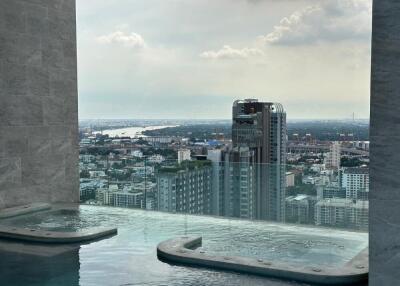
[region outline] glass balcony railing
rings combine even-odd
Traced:
[[[322,164],[301,163],[296,165],[274,164],[255,164],[243,157],[240,162],[225,160],[208,160],[206,156],[198,156],[189,160],[165,160],[162,155],[136,156],[119,153],[103,155],[80,154],[80,205],[54,204],[50,209],[0,220],[0,228],[16,240],[2,241],[2,260],[5,271],[2,279],[10,285],[17,280],[20,285],[46,285],[47,281],[52,281],[53,285],[196,285],[199,280],[205,285],[264,285],[277,282],[274,278],[296,280],[300,282],[278,282],[282,285],[314,285],[320,282],[338,285],[355,281],[365,286],[368,270],[368,169],[364,167],[340,168],[327,168]],[[93,234],[92,229],[118,229],[118,233],[104,240],[69,244],[27,244],[20,248],[21,233],[29,239],[48,241],[53,236],[64,239]],[[203,268],[185,267],[188,258],[197,266],[207,266]],[[191,247],[180,246],[179,242],[191,241]],[[20,276],[20,270],[37,272]],[[176,260],[162,263],[168,255]],[[34,273],[49,273],[46,277]],[[40,270],[31,265],[40,265]]]
[[[216,216],[254,220],[261,220],[284,223],[320,226],[361,231],[368,231],[368,204],[369,182],[368,168],[364,166],[347,168],[327,168],[322,164],[303,164],[299,165],[277,164],[257,164],[249,162],[212,161],[203,156],[198,156],[197,159],[178,162],[177,160],[164,160],[162,156],[139,157],[110,155],[104,156],[80,155],[80,198],[82,203],[86,204],[133,208],[175,213]]]
[[[165,239],[180,236],[203,236],[203,242],[195,253],[209,253],[223,257],[242,257],[253,258],[259,261],[274,261],[296,269],[305,265],[312,270],[325,272],[345,266],[350,269],[347,265],[366,250],[368,243],[368,198],[369,184],[368,167],[364,166],[343,168],[327,167],[323,164],[315,164],[306,162],[297,164],[257,164],[251,162],[252,158],[243,156],[238,163],[227,157],[222,160],[208,160],[213,157],[200,155],[188,160],[166,160],[160,155],[141,157],[123,154],[96,155],[80,154],[81,184],[80,188],[81,202],[85,205],[109,206],[155,211],[135,213],[135,217],[145,216],[148,221],[154,216],[162,219],[161,225],[155,221],[146,226],[146,233],[155,232],[151,236]]]

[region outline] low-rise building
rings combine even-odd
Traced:
[[[325,199],[317,202],[315,209],[315,221],[316,225],[329,226],[333,226],[354,229],[359,229],[364,230],[368,229],[368,210],[369,208],[368,201],[342,199],[340,198],[335,198],[333,199]]]
[[[143,208],[143,194],[142,192],[138,192],[134,193],[121,191],[115,191],[105,190],[107,191],[103,191],[102,198],[102,203],[105,205],[109,205],[117,207],[142,208]]]
[[[314,224],[314,209],[316,202],[316,197],[307,195],[299,194],[301,195],[287,197],[285,201],[285,210],[286,222],[294,223],[307,224]]]
[[[350,168],[342,168],[340,174],[341,185],[346,191],[346,198],[349,199],[364,200],[368,199],[369,187],[369,168],[365,167],[354,167]]]
[[[154,163],[162,163],[164,160],[165,162],[165,160],[164,156],[157,154],[150,156],[148,159],[149,162]]]
[[[291,187],[295,186],[295,174],[292,172],[286,172],[286,187]]]
[[[143,158],[143,156],[144,156],[142,151],[138,150],[132,150],[131,153],[132,156],[135,157],[139,158]]]
[[[89,171],[90,177],[91,178],[107,178],[107,176],[104,171]]]

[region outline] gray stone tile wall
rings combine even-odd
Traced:
[[[370,153],[370,229],[370,265],[369,286],[400,285],[400,156],[400,29],[400,0],[374,0],[373,18],[372,63],[371,86],[371,123],[370,138],[371,142]]]
[[[0,0],[0,208],[34,202],[77,202],[79,198],[78,143],[77,71],[76,52],[76,23],[75,0]]]

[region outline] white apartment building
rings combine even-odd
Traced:
[[[292,172],[286,172],[286,187],[291,187],[295,186],[295,174]]]
[[[360,229],[364,230],[368,229],[368,220],[369,206],[368,201],[358,201],[339,198],[335,198],[331,199],[326,199],[318,201],[315,207],[315,221],[316,225],[334,226],[355,229]]]
[[[357,148],[365,150],[369,150],[370,141],[353,141],[352,144],[355,148]]]
[[[180,151],[179,149],[177,153],[178,157],[178,162],[179,164],[183,161],[192,159],[191,158],[191,151],[187,149],[181,149]]]
[[[143,152],[139,150],[133,150],[132,152],[131,150],[131,154],[133,157],[142,158],[143,156]]]
[[[115,192],[109,191],[105,191],[103,194],[103,204],[106,205],[110,205],[118,207],[122,207],[141,208],[143,207],[143,193],[141,192],[134,193],[121,191]]]
[[[164,156],[157,154],[150,156],[148,159],[149,162],[154,163],[160,163],[164,161],[165,161],[165,160]]]
[[[341,169],[340,175],[341,181],[341,185],[346,191],[346,198],[349,199],[357,199],[355,200],[361,199],[365,200],[368,198],[369,188],[369,168],[363,167],[355,167],[353,168],[345,168]]]

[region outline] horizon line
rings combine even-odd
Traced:
[[[164,120],[167,121],[213,121],[211,120],[220,121],[230,121],[233,119],[231,118],[206,118],[200,119],[180,118],[80,118],[79,121],[90,120],[104,120],[114,121],[121,120],[137,120],[158,121]],[[366,121],[371,119],[369,118],[354,118],[356,119],[350,118],[288,118],[287,121],[345,121]]]

